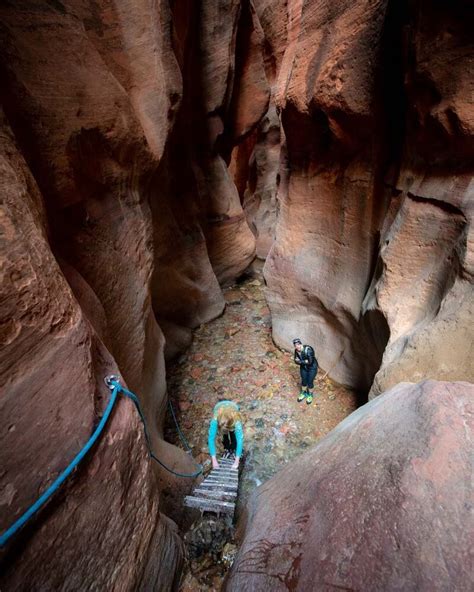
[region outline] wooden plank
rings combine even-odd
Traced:
[[[213,500],[191,496],[185,496],[185,505],[188,507],[198,508],[202,511],[208,511],[232,514],[234,513],[235,505],[234,503],[225,501]]]
[[[238,480],[228,480],[212,478],[207,478],[201,483],[217,483],[215,482],[223,483],[227,483],[230,485],[237,487],[238,485]]]
[[[194,495],[196,491],[197,492],[208,493],[213,496],[217,496],[220,495],[237,497],[237,490],[230,490],[223,488],[208,488],[196,487],[190,495]]]
[[[231,468],[234,466],[231,464],[224,464],[222,463],[218,466],[220,467],[213,468],[210,470],[215,471],[222,470],[229,471],[238,472],[239,469],[237,468]]]
[[[235,491],[235,493],[238,489],[238,485],[230,484],[209,483],[203,482],[199,484],[200,489],[201,488],[203,487],[209,489],[222,490],[224,489],[230,491]]]
[[[237,488],[238,486],[238,481],[233,481],[222,479],[207,479],[202,483],[210,484],[214,484],[227,485],[232,486]]]
[[[223,501],[234,501],[237,497],[236,491],[231,493],[224,491],[218,491],[198,488],[193,491],[192,495],[198,497],[205,497],[217,499],[221,499]]]

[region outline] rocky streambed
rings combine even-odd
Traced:
[[[296,402],[299,389],[299,373],[290,353],[282,351],[275,346],[271,338],[271,317],[265,300],[263,279],[250,278],[225,291],[226,311],[221,317],[197,329],[191,347],[172,367],[168,375],[169,396],[175,408],[181,427],[193,449],[193,456],[202,461],[207,461],[207,430],[213,407],[223,397],[239,402],[244,421],[245,449],[237,514],[237,520],[251,491],[275,474],[279,469],[318,441],[357,407],[356,394],[324,377],[324,369],[320,369],[315,386],[315,398],[311,405]],[[215,541],[221,552],[189,557],[188,568],[181,590],[220,590],[223,575],[232,562],[232,540],[226,541],[221,529],[211,519],[198,534],[201,538]],[[170,422],[167,429],[167,439],[178,444],[178,439],[173,426]],[[318,343],[314,347],[318,356]]]

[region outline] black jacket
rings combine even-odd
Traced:
[[[313,368],[315,365],[317,370],[318,364],[315,355],[314,350],[311,346],[307,345],[303,345],[301,352],[299,352],[295,349],[294,355],[294,359],[295,363],[304,368]]]

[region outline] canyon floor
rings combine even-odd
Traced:
[[[320,369],[315,384],[315,398],[311,405],[296,402],[299,391],[299,370],[293,361],[291,353],[282,351],[275,346],[271,337],[271,319],[264,295],[263,280],[253,277],[225,290],[226,310],[222,316],[196,330],[191,348],[170,368],[168,378],[169,394],[176,411],[181,428],[193,450],[194,457],[199,460],[207,459],[207,432],[214,405],[222,398],[231,399],[239,403],[244,421],[244,456],[236,516],[237,520],[251,492],[294,458],[323,437],[358,406],[355,393],[324,376],[324,369]],[[189,563],[180,590],[184,592],[221,590],[222,578],[232,559],[232,540],[219,562],[206,555]],[[170,422],[167,427],[167,439],[179,445],[178,437]],[[313,344],[318,355],[317,343]]]

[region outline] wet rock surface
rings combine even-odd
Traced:
[[[316,443],[357,407],[357,400],[353,392],[323,377],[325,371],[320,369],[315,384],[315,397],[311,405],[295,401],[299,392],[299,371],[292,359],[292,354],[277,349],[271,339],[271,320],[263,292],[263,281],[258,278],[251,278],[224,291],[227,306],[224,316],[196,330],[193,343],[188,352],[176,361],[169,374],[169,394],[182,429],[197,458],[207,457],[207,433],[213,407],[220,399],[227,398],[239,402],[244,421],[244,457],[237,510],[237,520],[252,491],[308,448]],[[193,561],[182,585],[182,590],[219,590],[226,567],[222,552],[217,564],[210,561],[211,552]],[[178,439],[173,425],[167,424],[167,439],[178,444]],[[314,345],[318,357],[318,345]]]
[[[225,587],[227,592],[288,591],[332,591],[339,590],[373,592],[387,591],[440,592],[472,589],[471,515],[472,441],[472,408],[474,385],[464,382],[425,381],[418,384],[402,383],[360,408],[343,421],[323,440],[255,492],[248,504],[245,534]]]

